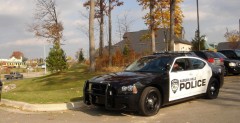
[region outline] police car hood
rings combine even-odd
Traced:
[[[142,80],[147,80],[155,78],[156,74],[151,73],[135,72],[119,72],[117,73],[112,73],[108,74],[95,77],[89,80],[90,82],[99,83],[114,83],[119,82],[123,83],[136,82]]]

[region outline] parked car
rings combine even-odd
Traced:
[[[240,74],[240,60],[236,60],[227,58],[225,55],[219,52],[216,53],[220,56],[218,57],[220,57],[224,59],[225,73],[225,75],[232,74],[236,75]]]
[[[86,81],[83,90],[84,103],[88,105],[104,106],[108,110],[120,110],[137,111],[143,115],[149,116],[157,114],[160,108],[160,107],[171,104],[176,103],[188,99],[192,99],[193,97],[204,96],[209,99],[214,99],[218,97],[219,89],[222,87],[224,79],[222,68],[219,66],[209,65],[211,64],[201,58],[193,56],[189,53],[174,53],[166,52],[164,53],[159,53],[143,57],[129,65],[123,72],[113,73],[108,74],[95,77]],[[176,66],[182,67],[179,69],[175,69]]]
[[[224,75],[225,74],[225,70],[224,61],[223,61],[224,59],[219,56],[216,52],[210,51],[190,51],[194,53],[199,57],[202,58],[209,62],[210,64],[214,65],[221,66],[224,71]]]
[[[232,49],[227,49],[229,50],[221,50],[217,51],[220,52],[230,59],[233,59],[240,60],[240,50],[234,49],[236,50]]]
[[[8,80],[9,79],[22,79],[23,78],[23,74],[21,74],[18,72],[10,72],[10,74],[4,76],[4,78]]]

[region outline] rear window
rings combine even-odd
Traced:
[[[207,54],[208,58],[219,58],[219,55],[218,57],[217,53],[213,52],[204,52]]]

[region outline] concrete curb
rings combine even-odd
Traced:
[[[44,112],[49,111],[54,111],[71,110],[76,109],[81,107],[85,104],[82,101],[78,102],[58,103],[60,104],[31,104],[23,102],[9,100],[5,99],[1,99],[0,105],[3,105],[16,108],[27,111],[40,111]]]

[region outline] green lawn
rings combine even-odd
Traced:
[[[18,87],[6,93],[2,93],[2,98],[7,99],[9,99],[17,101],[22,101],[30,103],[48,104],[49,103],[60,103],[64,102],[77,101],[82,99],[84,82],[88,79],[94,76],[102,74],[103,73],[89,73],[87,70],[88,66],[84,65],[75,65],[67,71],[65,72],[57,73],[45,76],[35,78],[19,80],[16,80],[12,82],[5,82],[5,84],[11,84],[14,83]]]

